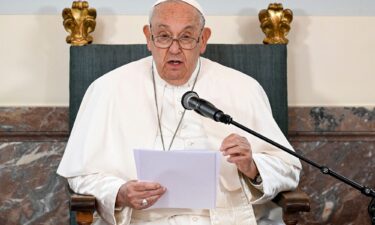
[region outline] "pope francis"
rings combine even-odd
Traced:
[[[271,139],[287,147],[292,148],[274,121],[266,94],[258,83],[247,75],[209,60],[200,56],[205,50],[212,31],[205,26],[205,15],[200,5],[194,0],[159,0],[151,8],[149,23],[142,28],[147,41],[147,46],[152,55],[118,68],[104,75],[92,83],[84,96],[62,160],[57,171],[59,175],[66,177],[72,190],[78,193],[94,195],[97,199],[98,213],[96,224],[147,225],[191,224],[204,225],[235,225],[282,224],[270,200],[281,191],[293,189],[298,185],[301,166],[299,160],[234,127],[225,126],[200,116],[194,112],[184,110],[181,104],[181,97],[185,92],[194,90],[224,111],[229,112],[238,121]],[[207,209],[169,208],[149,208],[169,190],[162,183],[137,181],[133,149],[151,149],[158,151],[172,151],[198,149],[221,152],[220,180],[217,189],[216,208]],[[239,96],[247,96],[246,102]]]

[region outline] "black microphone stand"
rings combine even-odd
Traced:
[[[231,124],[247,132],[280,149],[319,169],[324,175],[329,175],[350,186],[360,191],[364,195],[373,199],[369,202],[368,211],[371,221],[372,225],[375,225],[375,191],[367,186],[364,186],[337,173],[326,166],[319,165],[319,164],[297,153],[262,135],[252,130],[233,120],[231,116],[224,114],[221,110],[217,109],[214,105],[207,101],[199,98],[198,94],[192,91],[187,91],[182,97],[181,103],[185,109],[189,110],[193,110],[202,116],[210,118],[218,122],[221,122],[227,124]]]
[[[326,166],[321,165],[291,150],[256,132],[252,130],[233,120],[230,116],[225,114],[221,114],[217,120],[226,124],[231,124],[249,133],[278,148],[283,150],[288,153],[313,166],[319,169],[325,175],[329,175],[360,191],[364,195],[373,199],[369,202],[368,211],[372,225],[375,225],[375,191],[367,186],[364,186],[339,174]]]

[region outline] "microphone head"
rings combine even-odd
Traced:
[[[199,98],[198,94],[196,92],[192,91],[189,91],[187,92],[182,96],[181,103],[184,108],[188,110],[192,110],[193,108],[189,103],[191,98],[196,97],[194,98]]]

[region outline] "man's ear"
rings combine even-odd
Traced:
[[[205,52],[208,41],[211,35],[211,29],[206,27],[205,27],[202,32],[202,36],[201,41],[202,41],[200,49],[200,53],[203,54]]]
[[[151,50],[151,46],[152,45],[151,41],[152,43],[151,38],[151,33],[150,26],[148,25],[144,25],[143,30],[143,32],[145,36],[147,43],[147,47],[150,52]]]

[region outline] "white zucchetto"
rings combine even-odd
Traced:
[[[198,2],[194,0],[178,0],[184,2],[192,6],[198,10],[202,15],[204,18],[205,16],[202,8]],[[153,4],[152,8],[161,3],[168,1],[169,0],[158,0]]]

